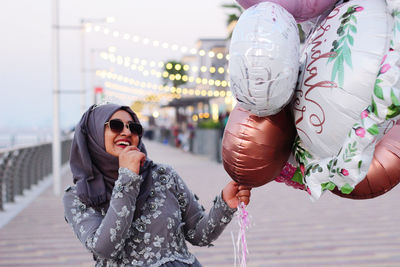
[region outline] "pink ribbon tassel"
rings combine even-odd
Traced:
[[[242,201],[238,206],[238,216],[239,230],[237,242],[237,248],[238,254],[237,254],[239,263],[240,262],[240,267],[246,267],[246,260],[248,251],[247,247],[246,236],[246,231],[248,228],[249,224],[249,220],[248,213],[246,210],[246,206]],[[236,265],[236,258],[235,260],[235,267]]]

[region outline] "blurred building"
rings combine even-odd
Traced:
[[[218,115],[232,110],[232,100],[228,83],[228,62],[227,57],[229,44],[229,40],[220,38],[205,38],[197,40],[196,47],[198,53],[194,55],[190,54],[183,56],[181,59],[182,64],[192,66],[187,72],[188,77],[195,77],[182,86],[188,90],[192,90],[191,94],[183,94],[178,98],[174,99],[164,106],[164,108],[171,107],[175,108],[177,122],[195,122],[199,119],[207,119],[211,118],[218,121]]]

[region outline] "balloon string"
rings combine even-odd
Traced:
[[[241,267],[246,267],[246,262],[248,250],[247,248],[246,235],[246,229],[248,228],[249,224],[248,212],[246,210],[246,205],[242,202],[240,202],[238,206],[238,216],[239,230],[237,242],[237,252],[238,260],[240,264]],[[236,258],[235,260],[235,266],[236,264]],[[236,253],[236,248],[235,250],[235,255]]]
[[[233,232],[231,230],[231,235],[234,251],[234,267],[238,266],[237,265],[237,258],[238,258],[236,250],[237,250],[236,247],[237,247],[235,243],[235,240]]]

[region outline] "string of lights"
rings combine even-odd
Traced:
[[[126,33],[116,30],[111,29],[108,27],[91,23],[87,23],[85,26],[85,31],[88,33],[102,33],[107,36],[111,36],[115,38],[133,42],[136,43],[151,46],[156,48],[169,49],[173,51],[179,51],[183,53],[189,53],[193,55],[198,55],[202,57],[207,56],[211,58],[216,58],[220,60],[224,59],[229,60],[229,54],[225,54],[220,52],[216,54],[213,50],[207,51],[203,49],[191,48],[187,47],[189,46],[184,46],[176,44],[171,44],[167,42],[163,42],[158,40],[154,40],[149,38],[134,34]]]
[[[158,63],[155,61],[146,59],[142,59],[135,57],[123,56],[105,52],[100,52],[100,58],[111,63],[121,65],[127,68],[131,68],[133,70],[137,70],[143,72],[143,75],[147,76],[151,74],[155,76],[161,77],[161,73],[160,69],[167,68],[165,69],[170,70],[173,68],[178,71],[182,69],[185,71],[190,71],[194,73],[199,71],[203,73],[210,72],[208,73],[215,74],[215,73],[224,74],[225,72],[229,73],[229,70],[222,67],[217,68],[213,66],[209,67],[203,66],[192,66],[188,64],[175,64],[174,66],[170,63],[165,64],[164,62],[160,61]],[[145,70],[146,66],[149,66],[153,69],[149,70]],[[168,73],[166,70],[162,74]],[[155,69],[156,65],[159,69]]]
[[[125,88],[120,90],[129,93],[143,94],[150,93],[154,93],[157,91],[166,92],[179,95],[199,96],[218,97],[231,97],[232,95],[231,91],[219,90],[203,89],[195,88],[184,88],[169,86],[136,80],[132,78],[105,70],[97,70],[95,75],[103,79],[110,79],[129,84],[141,88],[134,88],[123,86],[120,88]],[[153,91],[149,91],[149,89]]]
[[[147,96],[152,94],[152,92],[151,91],[147,91],[145,90],[132,87],[128,87],[123,85],[110,82],[108,82],[108,81],[104,83],[105,88],[116,90],[120,92],[134,96]]]
[[[111,62],[111,63],[120,65],[135,71],[141,72],[143,76],[147,77],[147,76],[151,75],[160,78],[167,78],[172,81],[175,80],[181,80],[187,82],[205,85],[221,87],[225,87],[230,86],[230,82],[225,80],[213,79],[202,78],[194,76],[177,74],[171,74],[166,71],[161,72],[159,69],[152,68],[150,69],[145,66],[149,65],[151,67],[159,66],[164,66],[164,63],[160,62],[158,64],[154,61],[149,61],[144,59],[125,57],[104,52],[100,53],[101,59]],[[185,70],[190,70],[190,65],[185,65],[177,64],[174,66],[170,63],[166,63],[165,68],[170,71],[173,67],[177,70],[180,70],[182,68]],[[207,67],[203,66],[200,69],[201,72],[207,72]],[[209,69],[211,73],[215,73],[216,69],[215,67],[210,67]],[[225,69],[221,67],[218,71],[220,73],[224,73]],[[193,69],[196,67],[192,67],[192,71]]]
[[[108,89],[106,90],[105,91],[105,100],[112,100],[114,98],[121,100],[127,101],[133,103],[139,100],[138,97],[125,92],[120,92],[121,86],[117,84],[106,82],[104,86]],[[157,96],[151,95],[148,97],[146,97],[146,102],[160,102],[161,98],[163,98],[167,100],[170,100],[174,98],[180,98],[179,96],[170,94],[162,94]],[[192,119],[193,121],[197,121],[200,119],[206,119],[210,118],[210,113],[206,112],[201,112],[193,114],[192,115]],[[152,113],[154,117],[158,117],[160,112],[156,111]],[[139,110],[135,112],[140,116],[142,115]],[[144,117],[140,119],[147,119]],[[130,88],[128,87],[124,87],[128,89]]]
[[[174,98],[178,98],[178,96],[170,93],[161,93],[155,94],[151,92],[147,92],[144,90],[139,89],[132,87],[125,86],[123,85],[110,82],[106,81],[108,82],[104,82],[105,92],[111,91],[113,93],[119,94],[123,96],[129,97],[135,100],[141,99],[140,98],[140,96],[145,98],[146,102],[158,102],[163,98],[170,99]]]
[[[203,73],[208,72],[212,74],[217,73],[222,74],[229,73],[229,69],[225,69],[224,67],[219,67],[217,68],[214,66],[209,67],[205,66],[192,66],[188,64],[179,64],[179,63],[174,66],[170,63],[165,64],[162,60],[157,62],[153,60],[143,59],[135,57],[116,55],[113,53],[109,53],[104,51],[100,53],[100,57],[104,60],[120,65],[125,65],[123,66],[128,67],[136,65],[136,66],[131,68],[144,68],[145,66],[156,67],[156,66],[161,69],[165,67],[166,69],[170,69],[174,68],[178,71],[182,69],[185,71],[197,72],[199,71]],[[115,49],[110,49],[113,50]]]
[[[123,100],[131,103],[138,100],[139,99],[137,96],[126,94],[128,93],[123,93],[116,91],[113,90],[109,88],[106,88],[104,92],[104,97],[102,98],[106,101],[114,102],[113,99],[114,98],[121,100]]]

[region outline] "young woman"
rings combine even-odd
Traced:
[[[218,237],[232,218],[239,201],[248,204],[251,190],[232,181],[226,185],[221,194],[217,196],[210,211],[207,215],[196,197],[189,189],[177,173],[168,165],[153,163],[147,156],[146,150],[141,139],[143,130],[136,115],[129,107],[111,104],[90,107],[77,125],[72,146],[70,164],[75,185],[67,188],[63,199],[66,219],[73,229],[78,238],[93,254],[97,266],[202,266],[188,250],[185,240],[195,245],[203,246],[208,245]]]

